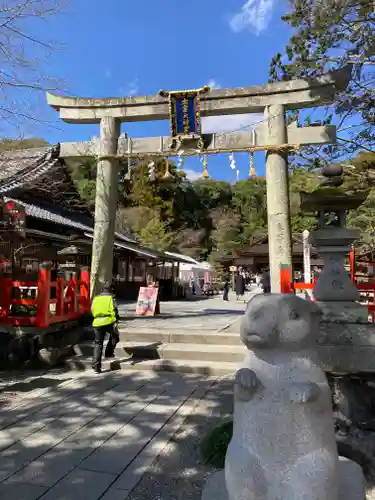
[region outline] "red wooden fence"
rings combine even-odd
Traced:
[[[369,314],[372,318],[372,322],[375,323],[375,282],[358,282],[358,283],[354,281],[354,283],[360,292],[371,293],[372,293],[372,303],[363,303],[363,305],[367,306]]]
[[[280,268],[280,289],[281,293],[293,293],[297,290],[312,290],[314,287],[317,280],[315,280],[311,283],[293,282],[292,274],[292,270],[288,267]]]
[[[292,273],[290,268],[284,268],[280,270],[280,289],[281,293],[293,293],[297,290],[313,290],[316,284],[317,279],[310,283],[305,283],[293,282],[292,277]],[[372,318],[373,323],[375,323],[375,282],[355,282],[355,276],[352,272],[351,275],[353,282],[360,292],[372,293],[372,303],[362,304],[368,306],[368,311]]]
[[[51,268],[40,266],[37,282],[29,282],[13,281],[12,276],[0,276],[0,324],[10,324],[16,326],[23,326],[32,325],[38,328],[47,328],[55,323],[74,320],[90,311],[90,297],[89,288],[90,284],[89,273],[88,269],[82,269],[80,273],[80,279],[73,278],[69,282],[58,276],[55,281],[51,282]],[[35,298],[26,297],[16,298],[15,295],[25,295],[20,292],[24,289],[34,292]],[[25,306],[26,314],[21,315],[15,311],[14,306]]]

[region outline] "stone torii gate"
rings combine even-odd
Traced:
[[[266,150],[266,167],[269,251],[272,292],[280,292],[280,266],[292,266],[287,157],[288,150],[305,145],[335,143],[335,126],[298,127],[296,123],[286,126],[285,111],[332,104],[336,93],[347,87],[351,68],[345,68],[313,79],[284,82],[264,85],[207,91],[200,96],[200,113],[201,117],[264,112],[265,121],[252,131],[224,134],[202,134],[204,146],[202,154],[218,153],[228,151],[249,151]],[[58,111],[61,119],[68,123],[100,124],[100,140],[83,143],[61,143],[60,156],[64,158],[78,158],[94,156],[98,159],[96,189],[94,238],[91,269],[92,273],[91,290],[93,294],[100,280],[112,280],[114,231],[117,200],[118,170],[118,160],[125,156],[147,157],[158,156],[177,156],[178,152],[171,147],[171,137],[159,137],[130,139],[125,135],[120,135],[120,122],[132,122],[170,119],[170,100],[162,95],[119,98],[81,98],[58,96],[47,92],[47,103]],[[197,154],[196,148],[184,148],[184,155]]]

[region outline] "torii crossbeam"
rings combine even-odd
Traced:
[[[233,133],[224,133],[203,134],[203,140],[205,144],[204,152],[208,154],[217,154],[229,151],[240,152],[259,150],[267,150],[266,138],[263,124],[259,124],[246,131],[240,131]],[[140,158],[161,156],[165,157],[176,156],[176,152],[171,146],[171,138],[167,136],[140,138],[130,138],[124,134],[119,136],[117,151],[114,157],[120,158],[132,156]],[[286,134],[286,144],[291,145],[296,148],[308,145],[316,145],[334,143],[336,139],[336,127],[330,126],[298,127],[296,121],[287,127]],[[100,139],[96,137],[86,142],[69,142],[61,143],[60,154],[61,158],[81,159],[85,157],[100,157]],[[194,149],[184,148],[184,156],[196,155],[198,151]]]

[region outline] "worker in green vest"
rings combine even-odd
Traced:
[[[119,339],[117,324],[119,317],[118,309],[109,283],[102,284],[102,292],[93,298],[91,310],[93,315],[94,343],[94,349],[92,366],[95,373],[101,373],[101,364],[104,340],[107,332],[110,336],[105,351],[105,358],[113,358],[114,356],[116,344],[118,343]]]

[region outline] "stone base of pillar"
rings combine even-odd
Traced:
[[[361,467],[355,462],[343,457],[339,457],[339,474],[340,478],[339,489],[339,500],[364,500],[365,496],[365,482]],[[220,470],[211,475],[205,484],[202,496],[202,500],[229,500],[229,496],[227,490],[225,481],[224,470]]]

